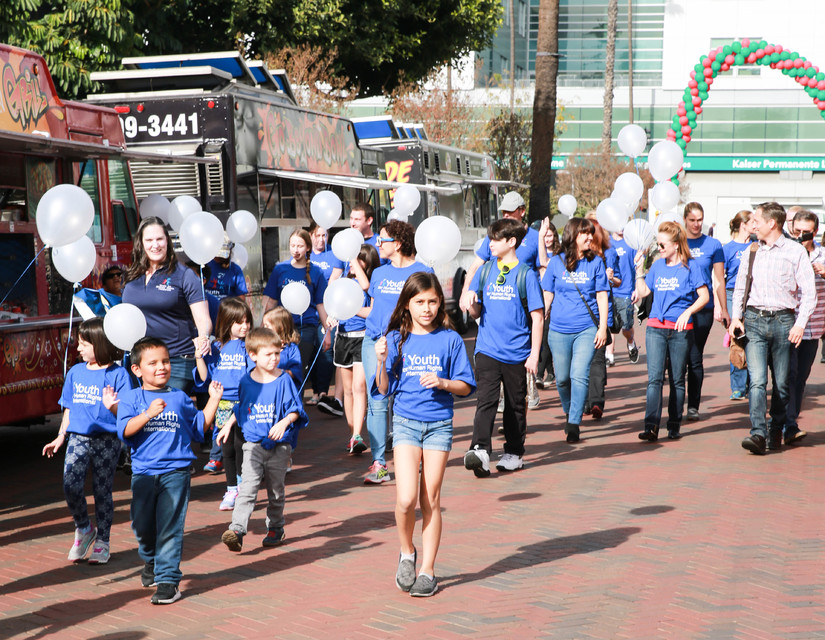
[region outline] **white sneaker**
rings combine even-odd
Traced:
[[[110,557],[109,542],[97,541],[93,546],[92,552],[88,561],[89,564],[105,564],[109,561]]]
[[[233,488],[227,490],[224,495],[222,500],[219,506],[219,510],[224,511],[232,511],[234,508],[235,502],[238,495],[238,488]]]
[[[523,458],[509,453],[504,453],[495,467],[500,471],[514,471],[523,468]]]
[[[610,367],[614,366],[615,362],[615,358],[614,354],[605,354],[605,356],[606,366]]]
[[[478,478],[490,476],[489,455],[486,450],[479,448],[477,444],[476,447],[467,451],[464,456],[464,465],[467,470],[472,470]]]
[[[88,532],[84,533],[80,530],[76,528],[74,543],[68,555],[68,560],[72,562],[81,562],[85,557],[96,538],[97,532],[95,527],[90,526]]]

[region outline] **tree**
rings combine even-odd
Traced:
[[[531,221],[539,220],[550,215],[550,195],[551,167],[556,116],[556,85],[558,69],[558,42],[559,0],[540,0],[536,60],[536,75],[533,114],[531,181],[529,216]]]
[[[614,78],[617,21],[618,11],[618,0],[609,0],[608,9],[607,38],[605,68],[605,88],[603,100],[603,125],[601,147],[603,153],[609,153],[611,145],[612,137]]]

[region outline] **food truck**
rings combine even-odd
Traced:
[[[1,424],[25,424],[57,411],[69,335],[69,313],[72,302],[72,285],[59,275],[51,263],[51,250],[43,246],[36,229],[37,204],[45,192],[57,184],[70,183],[83,187],[94,203],[96,217],[88,234],[97,249],[96,266],[84,285],[99,288],[99,276],[111,263],[128,264],[138,213],[127,161],[132,158],[156,162],[169,160],[167,156],[128,152],[117,114],[113,109],[58,98],[44,58],[30,51],[0,44],[0,180],[0,299],[5,299],[0,306],[0,396],[2,400]],[[28,271],[27,266],[40,254]],[[70,363],[76,354],[69,353]]]

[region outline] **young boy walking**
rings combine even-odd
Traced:
[[[178,586],[182,577],[180,569],[185,521],[190,491],[190,465],[196,457],[191,447],[191,441],[204,442],[204,431],[211,429],[223,390],[221,383],[213,382],[209,388],[209,399],[202,413],[198,411],[189,396],[182,391],[168,386],[171,370],[169,353],[165,344],[157,338],[147,337],[136,342],[130,354],[132,372],[140,379],[141,387],[122,393],[119,399],[111,387],[104,390],[105,402],[119,402],[117,427],[119,437],[130,447],[132,466],[132,493],[131,514],[132,526],[138,541],[138,551],[145,564],[141,576],[143,587],[158,586],[151,600],[152,604],[171,604],[182,597]]]
[[[268,533],[261,543],[266,547],[276,546],[284,540],[284,496],[285,477],[292,451],[296,445],[298,430],[309,423],[290,375],[278,368],[282,346],[281,339],[271,330],[264,328],[250,329],[246,339],[246,351],[257,366],[241,380],[239,387],[239,401],[233,410],[233,414],[218,434],[217,440],[221,444],[229,435],[236,421],[244,436],[242,478],[233,512],[232,523],[221,539],[230,551],[240,552],[254,506],[261,481],[265,481],[268,501],[266,519]]]
[[[471,303],[469,311],[473,318],[480,318],[475,354],[477,386],[477,403],[471,448],[464,456],[464,466],[478,477],[490,476],[491,440],[501,383],[504,389],[503,425],[505,438],[504,453],[495,467],[500,471],[513,471],[522,468],[526,433],[526,373],[536,373],[543,328],[543,299],[538,277],[528,264],[520,264],[515,252],[526,232],[524,225],[516,220],[504,218],[490,225],[488,232],[491,260],[476,271],[468,289]]]

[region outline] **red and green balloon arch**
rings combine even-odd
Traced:
[[[700,57],[699,61],[690,73],[691,78],[667,134],[667,139],[675,141],[684,151],[690,141],[697,125],[697,118],[702,112],[704,102],[709,96],[710,87],[719,73],[727,71],[732,67],[755,64],[781,70],[784,75],[792,77],[803,87],[820,111],[820,115],[825,119],[825,74],[820,69],[798,53],[787,50],[781,45],[768,44],[765,40],[754,41],[744,38],[727,45],[721,46]]]

